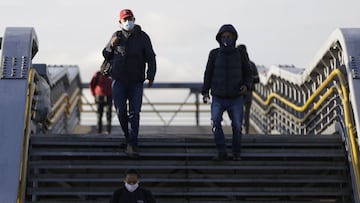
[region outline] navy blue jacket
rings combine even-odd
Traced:
[[[112,66],[110,74],[113,79],[123,82],[130,83],[144,82],[145,78],[153,82],[155,76],[156,70],[156,63],[155,54],[152,47],[151,41],[148,35],[143,31],[139,25],[135,25],[134,29],[131,34],[127,39],[122,31],[117,31],[111,36],[117,36],[119,40],[112,48],[110,42],[108,44],[103,51],[103,55],[106,60],[110,61]],[[146,64],[148,65],[146,72]]]
[[[233,98],[237,97],[241,95],[240,91],[240,87],[243,85],[247,86],[249,92],[252,84],[252,72],[249,66],[249,59],[247,53],[241,50],[234,47],[232,50],[224,50],[220,48],[217,48],[210,51],[209,56],[204,75],[204,82],[202,90],[202,94],[207,94],[211,88],[211,94],[223,98]],[[232,25],[223,25],[216,36],[216,40],[220,43],[220,37],[223,32],[231,32],[235,35],[237,40],[237,33],[235,29]]]

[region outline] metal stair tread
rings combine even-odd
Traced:
[[[174,183],[270,183],[274,184],[285,183],[343,183],[348,182],[341,177],[337,176],[332,177],[328,176],[309,177],[304,175],[296,178],[292,177],[278,177],[274,178],[268,177],[243,177],[234,179],[233,177],[223,178],[213,178],[209,177],[205,178],[170,178],[172,177],[164,178],[141,178],[141,184],[152,183],[169,183],[167,184]],[[48,174],[44,174],[43,176],[33,176],[29,177],[29,181],[34,182],[72,182],[76,183],[83,182],[87,182],[92,183],[97,182],[118,183],[122,182],[123,177],[118,177],[114,176],[110,177],[76,177],[72,176],[64,177],[48,176]]]
[[[241,156],[246,157],[324,157],[344,157],[344,153],[338,153],[343,151],[339,150],[324,150],[326,151],[318,150],[312,151],[302,150],[294,151],[288,150],[290,151],[279,150],[279,152],[271,152],[271,150],[259,150],[258,152],[255,150],[251,150],[247,151],[243,150]],[[89,157],[93,156],[108,157],[119,157],[126,156],[125,152],[118,150],[103,151],[73,150],[54,150],[50,151],[46,150],[31,150],[30,157],[39,156],[69,156],[67,157],[75,156],[84,156]],[[213,149],[213,152],[174,152],[170,151],[158,152],[148,152],[140,151],[140,155],[143,157],[205,157],[212,157],[215,153],[215,149]]]
[[[155,196],[284,196],[295,195],[318,196],[335,196],[348,194],[349,190],[345,188],[324,188],[320,187],[316,188],[301,188],[295,187],[293,188],[287,187],[260,188],[256,190],[252,187],[237,188],[229,187],[220,187],[206,188],[206,191],[202,188],[197,188],[199,189],[192,188],[192,191],[187,191],[187,189],[182,187],[172,188],[166,188],[152,187],[152,191]],[[30,194],[54,196],[61,195],[87,195],[91,196],[100,195],[111,195],[115,188],[113,187],[104,188],[104,187],[99,188],[93,187],[91,189],[87,188],[67,188],[53,187],[51,188],[28,188],[28,193]]]
[[[159,170],[164,169],[162,170],[168,169],[166,170],[174,169],[181,170],[179,169],[186,170],[193,170],[197,169],[210,170],[267,170],[344,170],[348,168],[343,165],[336,165],[332,164],[326,165],[309,165],[305,166],[297,165],[240,165],[242,164],[236,165],[176,165],[144,165],[140,163],[139,164],[125,165],[121,164],[115,165],[109,165],[87,164],[42,164],[38,164],[30,163],[30,167],[34,169],[109,169],[107,170],[113,169],[124,170],[128,168],[135,168],[145,170]]]

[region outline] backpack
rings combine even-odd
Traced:
[[[101,65],[100,68],[100,73],[104,75],[105,76],[109,77],[111,72],[111,65],[110,61],[109,61],[105,59],[104,60]]]
[[[99,82],[99,79],[101,72],[98,71],[96,74],[96,77],[94,79],[94,84],[93,82],[94,86],[97,86]]]
[[[110,59],[104,59],[104,60],[101,65],[100,68],[100,72],[105,76],[109,77],[111,73],[111,67],[112,69],[111,62],[112,57]],[[122,31],[116,31],[116,35],[118,38],[119,40],[121,32]],[[112,51],[112,56],[113,56],[114,53]]]

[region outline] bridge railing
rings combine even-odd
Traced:
[[[147,88],[146,84],[144,84],[143,104],[141,114],[141,123],[144,125],[158,125],[162,126],[179,125],[192,125],[197,126],[206,125],[210,125],[210,105],[202,103],[202,97],[200,93],[201,91],[202,83],[154,83],[151,88]],[[83,93],[81,113],[82,113],[82,124],[89,124],[96,125],[96,104],[94,103],[94,99],[90,93],[89,88],[89,83],[82,83],[82,93]],[[116,114],[113,107],[113,124],[118,125]],[[224,124],[229,125],[230,123],[228,118],[224,115]]]
[[[360,127],[359,116],[359,102],[360,95],[358,89],[360,86],[359,75],[360,65],[359,61],[360,51],[358,47],[360,44],[360,29],[344,29],[335,31],[328,41],[324,48],[320,51],[312,66],[306,69],[302,69],[291,66],[273,66],[268,69],[264,67],[259,67],[260,77],[261,83],[256,85],[256,88],[251,116],[253,123],[259,132],[270,134],[276,133],[281,134],[299,134],[297,135],[339,133],[343,135],[345,146],[348,151],[353,179],[353,183],[354,195],[356,202],[360,202],[359,190],[360,186],[359,143],[359,131],[356,130]]]

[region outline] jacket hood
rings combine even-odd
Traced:
[[[140,25],[136,24],[135,23],[133,30],[130,31],[132,33],[136,33],[142,31],[142,29]],[[124,32],[129,32],[127,31],[125,31],[125,30],[121,28],[121,31]]]
[[[137,24],[134,25],[134,30],[132,31],[137,32],[138,32],[142,30],[141,26]]]
[[[238,34],[236,30],[233,25],[229,24],[225,24],[221,26],[216,36],[216,40],[220,43],[221,43],[221,37],[222,33],[226,32],[230,32],[234,34],[235,36],[235,40],[237,40],[238,36]]]

